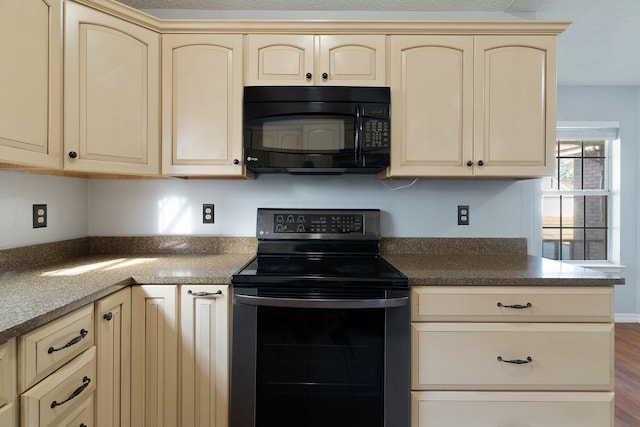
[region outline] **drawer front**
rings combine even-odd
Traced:
[[[495,392],[482,393],[466,392],[412,392],[412,427],[491,427],[502,426],[525,427],[613,427],[614,410],[613,393],[584,392],[566,393],[538,393],[516,392],[507,393]]]
[[[56,424],[62,427],[69,427],[90,426],[94,426],[94,397],[95,393],[90,394],[90,395],[77,405],[77,407]]]
[[[0,407],[9,404],[17,396],[16,375],[17,368],[16,349],[16,339],[11,339],[11,340],[1,345],[0,346]]]
[[[413,323],[412,328],[412,390],[582,390],[613,391],[613,339],[613,324],[554,324],[538,323],[526,324],[478,323]]]
[[[47,324],[31,332],[20,337],[18,347],[19,367],[19,391],[23,392],[73,358],[92,346],[94,342],[93,313],[93,304],[85,307]]]
[[[22,426],[41,426],[60,425],[60,420],[65,419],[75,412],[94,391],[96,384],[96,367],[95,358],[96,348],[92,347],[38,384],[21,395],[21,412]]]
[[[18,406],[17,402],[12,402],[5,405],[0,408],[0,426],[5,427],[18,427],[18,419],[17,414]]]
[[[600,287],[596,288],[582,287],[470,287],[443,286],[441,287],[416,287],[412,289],[412,317],[413,321],[526,322],[613,322],[613,287]]]

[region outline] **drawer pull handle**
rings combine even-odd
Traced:
[[[498,355],[497,360],[501,362],[515,364],[519,365],[532,363],[534,361],[533,360],[530,356],[525,359],[527,360],[519,359],[508,360],[501,358],[503,357],[499,356]]]
[[[74,338],[69,342],[63,346],[58,348],[51,347],[47,350],[48,354],[62,350],[78,343],[87,336],[88,332],[87,330],[81,328],[80,335]]]
[[[193,292],[190,290],[188,290],[187,293],[195,297],[202,297],[221,296],[223,291],[219,290],[215,292]]]
[[[511,305],[504,305],[500,302],[498,302],[497,305],[499,307],[509,308],[516,309],[525,309],[533,307],[531,306],[533,305],[529,302],[528,301],[526,305],[519,304]]]
[[[64,404],[68,402],[76,397],[84,391],[89,385],[91,381],[90,377],[84,376],[83,379],[83,384],[74,391],[68,398],[61,402],[58,402],[54,400],[51,404],[52,409],[56,407]]]
[[[111,321],[113,317],[113,316],[112,312],[109,312],[103,315],[103,319],[107,321]]]

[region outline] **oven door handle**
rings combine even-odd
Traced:
[[[234,301],[240,304],[259,306],[280,307],[293,308],[313,308],[336,309],[354,309],[377,308],[391,308],[404,306],[408,304],[408,297],[404,297],[384,299],[314,299],[271,297],[267,297],[244,295],[234,295]]]

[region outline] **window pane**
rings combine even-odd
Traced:
[[[543,227],[560,227],[560,195],[545,195],[543,198],[543,220],[542,218]]]
[[[572,190],[581,189],[581,170],[576,170],[581,164],[580,160],[560,158],[559,161],[559,186],[560,190]],[[576,171],[577,173],[577,179],[576,176]]]
[[[585,260],[584,247],[584,231],[580,229],[572,229],[571,233],[567,233],[563,232],[563,260]]]
[[[607,227],[607,214],[608,210],[607,205],[607,196],[586,196],[585,199],[586,206],[585,213],[586,217],[585,222],[586,227]]]
[[[597,190],[604,189],[604,165],[605,160],[602,158],[585,158],[583,164],[583,189],[595,189]]]
[[[603,260],[607,259],[607,235],[606,230],[598,229],[586,230],[586,250],[585,259],[590,260]]]
[[[562,227],[580,227],[584,226],[584,196],[561,196],[562,220]]]
[[[584,141],[584,157],[605,157],[605,141]]]
[[[559,148],[557,157],[582,157],[582,145],[581,141],[563,141],[558,143]]]
[[[560,242],[552,240],[548,241],[543,239],[543,257],[548,259],[559,260],[559,252]]]

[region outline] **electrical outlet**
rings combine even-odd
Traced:
[[[469,205],[458,205],[458,225],[469,225]]]
[[[32,214],[33,228],[40,228],[47,227],[47,204],[32,204]]]
[[[205,224],[213,224],[214,222],[214,204],[203,204],[202,217],[202,222]]]

